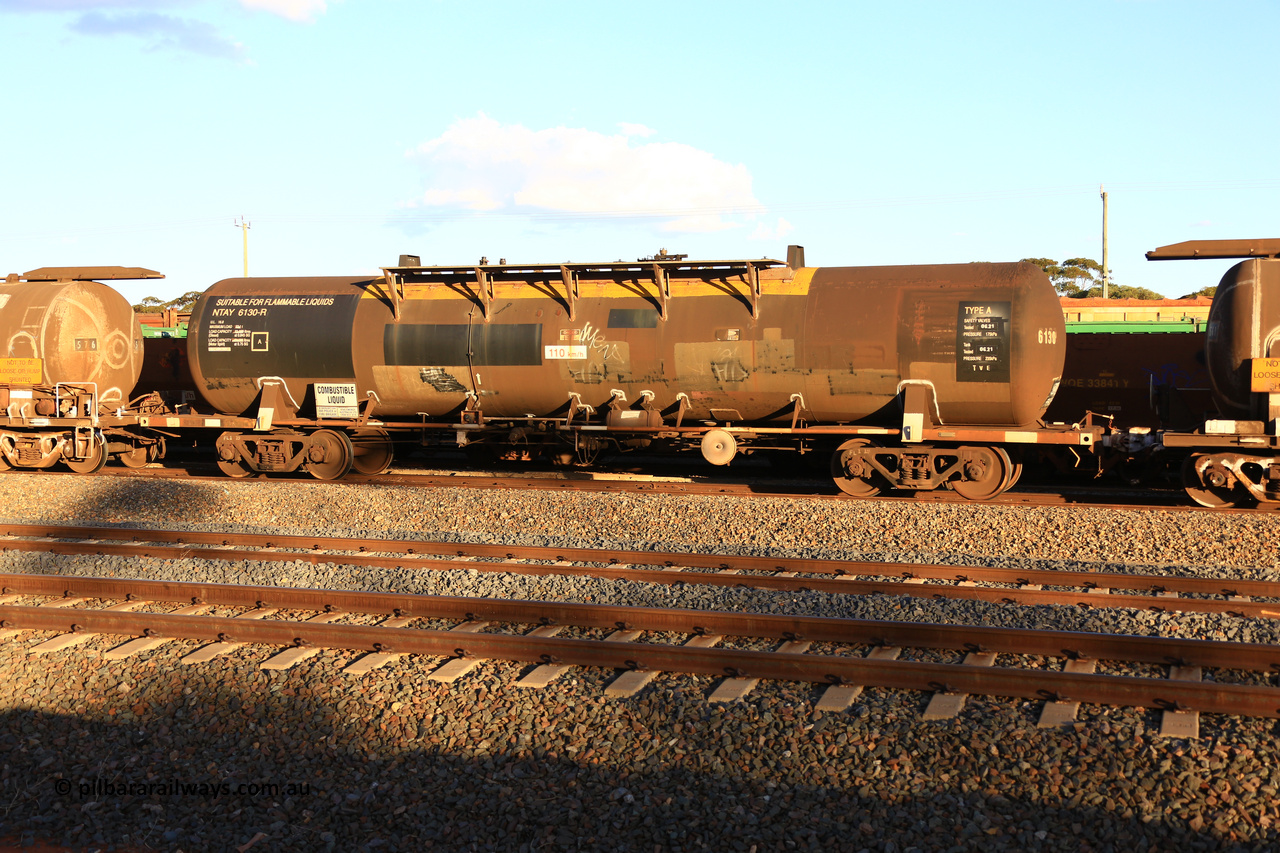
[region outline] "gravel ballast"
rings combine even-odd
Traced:
[[[26,650],[49,635],[26,633],[0,643],[0,837],[39,838],[84,848],[223,850],[256,841],[251,849],[668,850],[1270,849],[1278,840],[1276,721],[1203,716],[1198,741],[1160,738],[1160,712],[1083,705],[1073,727],[1037,730],[1041,702],[972,696],[957,719],[923,723],[924,694],[869,688],[847,713],[819,713],[812,685],[765,683],[731,706],[705,701],[717,679],[666,673],[633,699],[605,699],[603,689],[615,673],[576,668],[542,691],[511,686],[527,666],[487,661],[452,686],[429,682],[431,660],[403,659],[359,678],[340,673],[358,655],[325,651],[282,673],[258,668],[270,651],[248,646],[196,667],[176,663],[199,644],[176,640],[140,657],[113,663],[100,655],[121,640],[101,636],[71,650],[35,657]],[[182,482],[20,474],[3,477],[0,518],[9,521],[489,542],[1142,572],[1280,580],[1280,516],[970,505],[359,486],[296,482]],[[67,557],[13,552],[0,555],[0,570],[504,597],[1115,632],[1277,643],[1274,622],[1233,617],[696,587],[474,571],[390,571],[320,564]]]

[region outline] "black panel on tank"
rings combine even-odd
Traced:
[[[540,365],[542,361],[542,326],[538,324],[467,325],[463,324],[401,324],[386,326],[384,332],[384,358],[387,365],[408,366],[459,365],[468,363],[468,334],[476,365],[511,366]]]
[[[958,310],[955,357],[958,382],[979,382],[1008,383],[1010,379],[1010,357],[1011,303],[1007,301],[974,302],[961,301]]]
[[[336,295],[275,295],[260,297],[214,297],[207,306],[201,336],[201,367],[205,376],[241,377],[245,376],[322,377],[333,380],[355,378],[351,346],[352,319],[360,297],[359,293]]]
[[[409,366],[438,365],[464,365],[468,363],[467,352],[468,324],[389,324],[384,327],[384,357],[386,365]]]
[[[623,328],[656,328],[659,317],[658,310],[649,308],[615,308],[609,310],[608,328],[618,329]]]
[[[491,366],[510,365],[540,365],[542,361],[542,326],[538,324],[506,324],[502,325],[473,325],[472,343],[477,363]]]

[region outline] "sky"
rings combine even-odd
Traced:
[[[858,266],[1102,256],[1102,184],[1109,195],[1109,261],[1114,281],[1176,297],[1216,283],[1233,261],[1146,262],[1145,251],[1190,239],[1280,238],[1280,65],[1275,60],[1280,3],[1099,0],[1072,2],[683,2],[606,3],[407,0],[0,0],[0,275],[46,266],[119,265],[159,269],[167,279],[120,285],[129,300],[173,297],[243,273],[245,220],[251,276],[374,274],[409,253],[429,264],[635,260],[663,249],[705,259],[785,257],[788,243],[804,245],[809,266]]]

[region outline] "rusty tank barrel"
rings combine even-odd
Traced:
[[[46,385],[64,383],[96,385],[99,401],[105,404],[126,402],[138,379],[142,367],[143,337],[133,310],[125,298],[109,286],[86,278],[93,273],[104,278],[157,278],[160,274],[134,268],[97,267],[93,268],[43,268],[20,276],[12,275],[0,284],[0,337],[5,343],[5,380],[13,384]]]
[[[354,383],[359,397],[377,394],[377,416],[442,419],[469,404],[489,418],[563,416],[572,404],[599,408],[625,398],[628,415],[652,425],[658,411],[692,420],[789,423],[799,405],[807,422],[875,424],[901,422],[900,396],[908,384],[926,386],[938,424],[1029,425],[1045,411],[1061,377],[1065,346],[1064,323],[1055,292],[1043,272],[1028,263],[792,269],[776,261],[694,261],[652,259],[634,264],[555,264],[388,268],[384,277],[227,279],[210,286],[191,311],[189,359],[196,385],[209,404],[224,414],[250,411],[263,377],[280,377],[300,404],[317,383]]]
[[[1225,273],[1218,286],[1209,313],[1205,346],[1205,357],[1215,402],[1223,415],[1234,418],[1256,417],[1255,397],[1251,389],[1251,360],[1255,358],[1280,358],[1280,260],[1256,258],[1236,264]]]

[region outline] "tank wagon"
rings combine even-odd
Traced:
[[[201,397],[227,420],[216,442],[220,467],[231,476],[304,469],[321,478],[388,467],[394,438],[413,431],[425,445],[488,446],[505,453],[542,453],[587,463],[604,448],[637,448],[653,444],[698,447],[709,462],[728,465],[739,452],[829,452],[833,477],[848,494],[871,495],[884,488],[928,489],[946,486],[973,500],[993,497],[1017,479],[1017,448],[1030,442],[1091,447],[1103,430],[1079,425],[1042,426],[1040,420],[1062,377],[1064,320],[1054,291],[1043,271],[1027,263],[825,268],[805,267],[802,247],[790,247],[787,260],[692,261],[663,253],[636,262],[422,266],[410,255],[378,277],[227,279],[211,286],[192,309],[187,355]]]
[[[1245,258],[1226,272],[1218,285],[1210,310],[1205,341],[1205,359],[1210,386],[1219,414],[1191,432],[1164,431],[1157,437],[1163,449],[1187,453],[1181,469],[1184,488],[1197,503],[1211,507],[1280,502],[1280,439],[1277,428],[1280,417],[1280,239],[1193,241],[1166,246],[1147,253],[1148,260],[1223,259]]]
[[[112,452],[121,454],[129,465],[147,462],[149,440],[138,445],[125,428],[127,419],[117,417],[127,406],[129,394],[138,380],[142,362],[142,337],[131,306],[117,291],[100,281],[164,277],[157,272],[139,268],[109,267],[43,268],[8,276],[0,286],[0,331],[6,346],[0,364],[0,469],[12,467],[48,468],[60,461],[77,472],[97,472]]]

